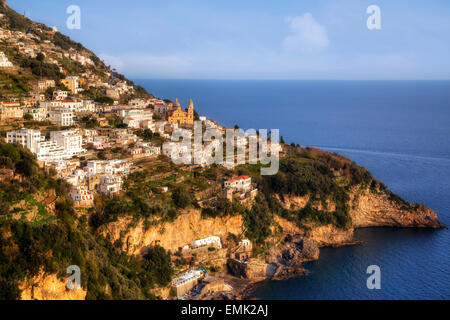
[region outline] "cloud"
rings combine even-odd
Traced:
[[[112,68],[116,68],[120,72],[134,76],[138,76],[161,77],[186,75],[193,70],[193,59],[189,57],[185,57],[172,55],[162,56],[156,56],[143,53],[126,53],[115,56],[104,53],[98,56],[108,65],[111,65]]]
[[[322,26],[313,18],[311,13],[306,13],[302,16],[297,16],[293,18],[287,18],[286,21],[289,24],[292,34],[285,37],[283,41],[283,47],[289,51],[311,51],[326,48],[329,44],[329,40],[327,34],[326,29]]]

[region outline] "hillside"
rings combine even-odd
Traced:
[[[130,80],[113,70],[91,51],[87,49],[81,44],[76,42],[59,32],[40,23],[34,22],[6,6],[0,6],[0,49],[14,65],[14,70],[0,69],[0,93],[4,96],[12,96],[21,97],[26,96],[32,91],[32,81],[38,79],[53,79],[58,81],[68,76],[76,76],[80,75],[86,80],[82,97],[90,98],[100,101],[104,101],[106,86],[116,87],[126,85],[131,87],[130,91],[121,95],[121,101],[136,97],[150,97],[146,90],[136,85]]]
[[[44,169],[34,154],[20,145],[0,142],[0,299],[153,299],[171,297],[170,284],[175,276],[192,268],[204,268],[217,276],[232,275],[254,279],[280,279],[303,274],[302,262],[318,259],[320,247],[353,244],[358,241],[352,236],[355,228],[375,226],[437,228],[441,227],[436,213],[423,205],[409,203],[393,193],[364,168],[345,157],[317,149],[283,144],[279,172],[272,176],[261,176],[261,164],[243,165],[230,169],[220,165],[198,166],[176,165],[166,156],[157,153],[154,157],[133,158],[126,145],[90,153],[90,158],[73,156],[80,162],[103,159],[126,159],[132,167],[120,178],[124,180],[119,192],[95,193],[89,206],[76,206],[70,194],[72,186],[56,175],[56,169]],[[14,68],[0,70],[0,94],[11,99],[30,95],[33,81],[42,78],[58,80],[70,75],[82,75],[86,81],[81,97],[88,97],[104,103],[112,102],[106,91],[124,87],[119,99],[124,102],[134,97],[150,97],[148,93],[108,67],[92,52],[58,32],[41,24],[33,22],[5,6],[0,6],[1,35],[7,35],[0,44],[0,48],[13,64]],[[153,143],[159,147],[165,138],[149,129],[132,128],[122,123],[121,131],[134,134],[145,143]],[[65,288],[66,270],[71,265],[79,265],[81,272],[81,290],[74,293]],[[237,196],[223,186],[223,181],[234,181],[239,178],[249,181],[249,190]],[[192,242],[212,236],[220,238],[221,246],[195,246]],[[76,127],[81,131],[88,127],[83,120]],[[108,123],[100,131],[118,128]],[[96,129],[96,121],[89,129]]]

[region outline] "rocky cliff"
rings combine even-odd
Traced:
[[[49,275],[42,273],[37,276],[24,282],[19,285],[21,291],[21,300],[85,300],[87,292],[86,290],[81,288],[77,290],[67,290],[65,280],[56,278],[58,277],[54,274]]]
[[[350,193],[350,215],[352,219],[352,227],[345,230],[339,229],[331,225],[319,226],[309,225],[307,230],[298,228],[295,224],[276,216],[276,224],[283,229],[282,240],[270,249],[266,256],[264,261],[258,261],[252,264],[228,264],[230,270],[238,276],[256,280],[263,277],[271,279],[283,279],[307,273],[302,266],[304,261],[318,260],[320,247],[349,245],[359,243],[354,237],[354,228],[382,226],[387,227],[407,227],[438,228],[442,227],[435,212],[423,205],[410,205],[391,197],[390,192],[375,192],[369,189],[354,188]],[[292,210],[302,209],[309,202],[309,197],[298,197],[285,195],[279,198],[284,208]],[[320,205],[319,210],[334,210],[335,206],[333,203],[328,203],[325,209]]]
[[[420,204],[410,205],[406,206],[391,199],[387,193],[379,192],[372,192],[367,189],[360,191],[355,190],[351,194],[351,208],[350,213],[354,228],[383,226],[396,227],[410,227],[433,228],[440,228],[441,226],[437,214],[429,208]]]
[[[176,251],[179,247],[183,247],[190,244],[194,240],[214,235],[225,239],[229,232],[239,236],[243,231],[243,225],[242,216],[237,216],[221,218],[212,218],[202,219],[200,210],[192,209],[182,214],[172,222],[167,222],[146,229],[141,221],[136,227],[128,228],[129,219],[121,219],[119,222],[108,225],[104,235],[109,235],[113,241],[120,239],[122,235],[123,243],[123,249],[131,254],[140,254],[145,247],[158,244],[167,250]]]
[[[281,228],[282,234],[269,240],[274,244],[264,258],[259,258],[253,263],[236,269],[236,274],[242,277],[253,279],[262,278],[280,279],[302,274],[306,271],[300,265],[305,261],[315,260],[319,258],[319,247],[336,246],[354,244],[359,242],[354,236],[354,229],[362,227],[388,226],[397,227],[422,227],[437,228],[441,227],[436,213],[423,205],[405,205],[392,200],[387,192],[375,192],[369,189],[354,188],[350,193],[350,215],[352,219],[352,227],[345,230],[339,229],[331,225],[319,226],[310,224],[306,230],[300,228],[294,223],[275,215],[275,224]],[[213,235],[221,237],[223,240],[231,233],[238,235],[245,233],[242,216],[203,219],[199,210],[192,209],[185,212],[172,222],[168,222],[146,229],[142,222],[133,227],[128,227],[132,219],[123,218],[117,222],[107,226],[103,233],[110,236],[113,241],[123,239],[123,249],[129,253],[138,255],[148,246],[159,244],[167,250],[175,251],[197,239]],[[279,198],[283,207],[295,210],[303,208],[309,202],[309,197],[296,197],[285,195]],[[333,210],[336,206],[332,203],[327,203],[326,208],[319,204],[321,210]]]
[[[381,191],[374,191],[368,188],[361,188],[358,186],[353,188],[349,194],[350,198],[349,205],[353,228],[372,227],[401,227],[405,228],[409,227],[428,228],[441,228],[442,226],[439,221],[438,216],[433,210],[421,204],[415,204],[411,205],[394,199],[389,192]],[[290,210],[299,210],[306,206],[309,200],[309,196],[302,197],[285,195],[279,198],[283,207]],[[325,208],[319,203],[315,206],[318,210],[333,211],[336,207],[334,203],[327,201],[327,208]]]

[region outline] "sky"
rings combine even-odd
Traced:
[[[268,79],[325,80],[450,80],[450,1],[446,0],[291,0],[134,0],[122,1],[100,0],[7,0],[9,6],[33,20],[57,27],[59,31],[80,42],[117,70],[134,79]],[[371,15],[366,12],[369,5],[376,5],[380,8],[381,30],[368,30],[367,21]],[[68,14],[66,9],[72,5],[80,6],[81,28],[72,30],[67,27]]]

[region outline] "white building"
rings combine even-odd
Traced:
[[[82,103],[82,108],[78,111],[81,112],[95,112],[96,109],[95,102],[91,100],[83,100]]]
[[[99,187],[99,192],[105,194],[112,194],[120,192],[122,187],[122,179],[120,176],[114,175],[105,175],[101,177],[101,181]]]
[[[165,132],[165,126],[169,123],[166,121],[156,121],[155,124],[155,128],[154,132],[159,133],[161,134]]]
[[[81,111],[83,108],[83,101],[76,99],[77,100],[67,99],[63,99],[65,100],[60,100],[62,108],[73,112],[73,113],[77,112],[81,112]]]
[[[129,165],[126,161],[122,160],[103,160],[105,161],[97,160],[92,161],[87,162],[86,170],[89,175],[103,174],[112,175],[123,174],[127,174],[129,170]]]
[[[38,160],[48,162],[65,160],[70,158],[72,156],[69,156],[64,148],[60,145],[53,141],[42,141],[37,144],[36,153]]]
[[[7,133],[7,143],[17,143],[27,148],[33,152],[36,153],[38,143],[41,142],[41,135],[40,131],[31,129],[21,129],[17,131],[12,131]]]
[[[193,241],[191,245],[192,248],[196,248],[206,246],[217,246],[218,248],[222,248],[221,241],[220,237],[215,236],[211,236],[209,237]]]
[[[183,145],[182,146],[180,142],[175,142],[171,141],[169,142],[165,142],[163,145],[162,150],[162,154],[172,159],[177,158],[183,157],[183,160],[179,160],[187,164],[192,162],[192,154],[188,146]]]
[[[72,157],[73,153],[65,149],[64,146],[55,141],[46,141],[39,131],[30,129],[21,129],[21,130],[9,132],[7,134],[7,143],[18,143],[27,148],[32,152],[36,154],[38,161],[58,161],[68,159]]]
[[[39,107],[47,109],[49,111],[54,110],[52,109],[60,108],[62,107],[61,100],[52,100],[48,101],[44,100],[39,102]]]
[[[81,186],[85,182],[86,178],[87,175],[85,171],[79,168],[77,169],[75,169],[71,175],[67,177],[63,178],[65,179],[65,181],[74,186]]]
[[[94,200],[94,193],[91,191],[87,190],[87,188],[83,186],[74,186],[71,191],[70,194],[71,197],[77,206],[77,203],[90,202]]]
[[[139,142],[138,141],[137,146],[142,148],[143,149],[146,156],[157,156],[161,154],[161,147],[156,146],[151,143],[147,142]]]
[[[229,188],[233,190],[234,191],[247,191],[251,190],[251,177],[243,175],[243,176],[236,177],[234,178],[230,178],[224,181],[224,188]]]
[[[124,108],[119,109],[117,113],[119,116],[124,118],[124,123],[128,125],[128,127],[133,128],[153,128],[153,111],[150,109],[134,109],[136,108],[131,109],[127,107],[122,107]]]
[[[69,95],[69,92],[67,91],[58,90],[53,92],[53,99],[56,100],[62,100],[66,99]]]
[[[13,65],[9,60],[4,53],[5,52],[0,52],[0,68],[12,68],[13,66]]]
[[[91,143],[95,140],[93,139],[98,136],[98,131],[95,129],[83,129],[83,143],[86,144]]]
[[[30,107],[28,108],[27,109],[27,113],[31,115],[32,115],[34,121],[43,121],[47,119],[48,112],[47,108],[41,107]]]
[[[72,130],[68,130],[66,131],[52,131],[50,134],[50,140],[55,142],[63,147],[69,156],[80,155],[86,151],[82,148],[82,135],[78,134]]]
[[[74,123],[73,116],[74,118],[73,112],[69,110],[60,108],[52,109],[49,113],[49,118],[51,122],[58,125],[63,127],[72,126]]]

